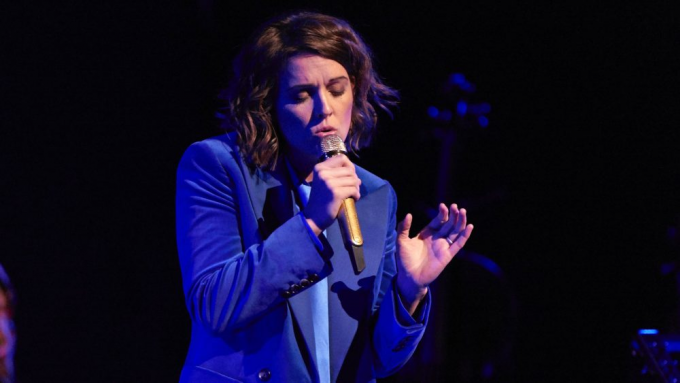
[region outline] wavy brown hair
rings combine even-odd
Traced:
[[[373,68],[371,51],[359,36],[346,21],[327,15],[309,12],[297,12],[273,19],[261,26],[242,49],[233,63],[234,75],[228,88],[221,92],[220,97],[225,102],[223,128],[237,132],[240,149],[248,163],[260,168],[273,169],[280,151],[280,135],[274,114],[279,76],[289,58],[302,53],[311,53],[340,63],[347,71],[353,83],[354,101],[350,130],[347,139],[348,148],[354,152],[370,144],[377,124],[376,107],[384,110],[391,116],[390,108],[395,106],[398,100],[397,92],[382,83]]]

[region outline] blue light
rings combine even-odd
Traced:
[[[479,116],[478,118],[478,122],[479,124],[482,128],[486,128],[488,126],[489,122],[488,118],[484,116]]]
[[[656,335],[660,332],[656,329],[640,329],[639,331],[638,329],[638,334],[643,335]]]
[[[449,79],[449,83],[452,84],[458,85],[462,84],[466,82],[465,77],[463,74],[459,73],[454,73],[450,75]]]
[[[679,351],[680,351],[680,343],[676,340],[669,340],[665,342],[665,347],[667,352],[671,353],[675,353]]]
[[[480,113],[485,114],[490,112],[491,111],[491,107],[489,103],[484,102],[480,104],[479,105],[479,109]]]
[[[429,117],[433,118],[437,118],[438,114],[439,116],[439,111],[436,107],[432,106],[431,106],[427,108],[427,113]]]
[[[462,100],[458,102],[456,108],[457,114],[464,116],[467,112],[468,106],[466,102]]]

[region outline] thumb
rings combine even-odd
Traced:
[[[404,238],[406,239],[410,238],[409,234],[412,222],[412,216],[409,212],[405,217],[398,225],[397,231],[400,238]]]

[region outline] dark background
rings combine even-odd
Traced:
[[[1,233],[0,260],[12,277],[18,291],[17,325],[18,329],[17,374],[22,382],[62,381],[67,382],[177,381],[188,343],[190,322],[184,308],[174,236],[174,176],[179,157],[190,143],[220,133],[214,124],[215,94],[229,77],[230,60],[257,24],[286,9],[315,9],[348,19],[375,51],[377,68],[387,83],[401,91],[402,103],[393,122],[383,118],[375,145],[356,161],[392,183],[400,197],[400,216],[413,211],[418,228],[426,223],[426,208],[436,205],[437,163],[442,146],[425,112],[427,107],[444,102],[438,90],[452,72],[462,73],[478,87],[474,97],[492,104],[489,127],[461,130],[452,148],[454,180],[447,196],[467,206],[476,229],[467,249],[491,258],[505,271],[508,289],[516,294],[517,312],[509,367],[501,381],[622,381],[628,376],[628,345],[638,327],[669,329],[668,316],[676,301],[659,268],[676,257],[667,242],[667,230],[679,213],[680,137],[678,54],[680,48],[679,15],[673,1],[610,6],[533,2],[520,5],[455,1],[445,7],[427,1],[401,7],[368,1],[298,3],[294,6],[251,2],[50,2],[26,6],[5,2],[0,8],[0,53]],[[438,289],[456,286],[451,269],[444,274]],[[457,296],[475,296],[480,286],[472,284]],[[452,307],[440,306],[440,316]]]

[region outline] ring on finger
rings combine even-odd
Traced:
[[[454,242],[447,236],[443,238],[448,242],[449,246],[452,246]]]

